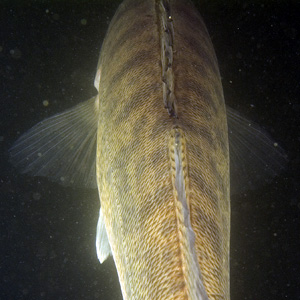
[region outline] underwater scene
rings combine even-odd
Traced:
[[[0,288],[0,299],[123,299],[115,265],[112,256],[100,265],[97,257],[95,243],[100,204],[97,190],[73,186],[63,186],[44,177],[35,177],[19,172],[10,159],[9,150],[20,135],[42,120],[61,112],[97,95],[94,83],[101,46],[111,20],[122,1],[102,0],[82,1],[50,0],[30,1],[5,0],[0,2],[0,79],[0,111],[1,115],[0,150],[0,197],[1,201],[0,266],[1,281]],[[230,272],[230,300],[300,299],[300,186],[300,99],[300,5],[298,1],[223,1],[193,0],[194,4],[202,16],[211,38],[218,60],[226,104],[257,124],[275,140],[284,150],[287,158],[286,165],[276,177],[244,184],[243,188],[235,188],[235,182],[231,182],[233,193],[231,197]]]

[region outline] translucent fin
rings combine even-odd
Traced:
[[[101,208],[100,207],[99,217],[97,226],[96,241],[96,248],[97,256],[101,264],[102,263],[103,263],[111,253],[111,250],[108,238]]]
[[[101,71],[99,63],[98,64],[96,75],[94,80],[94,84],[95,88],[99,91],[100,80],[101,76]]]
[[[244,118],[237,112],[227,106],[228,127],[230,151],[231,187],[231,194],[240,193],[256,187],[269,181],[283,170],[287,163],[287,157],[281,147],[263,130],[256,124]]]
[[[24,134],[18,139],[10,150],[10,159],[13,165],[23,173],[28,173],[35,176],[44,176],[49,178],[64,185],[75,185],[81,187],[89,187],[96,188],[96,140],[97,134],[99,97],[96,96],[62,113],[53,116],[40,122]]]

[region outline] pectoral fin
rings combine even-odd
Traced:
[[[97,96],[81,103],[70,109],[42,121],[29,130],[18,139],[10,150],[11,160],[12,164],[24,173],[28,173],[35,176],[44,176],[62,184],[96,188],[96,141],[98,122],[98,117],[99,97]]]
[[[261,127],[253,122],[248,120],[240,115],[238,112],[227,106],[228,134],[229,138],[230,158],[230,179],[232,183],[231,188],[231,194],[240,193],[258,186],[278,175],[285,167],[287,163],[287,157],[283,149],[272,139],[268,133],[264,131]]]

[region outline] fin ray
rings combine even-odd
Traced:
[[[287,157],[284,151],[264,130],[254,123],[241,116],[238,112],[227,106],[228,133],[229,137],[230,153],[230,179],[233,184],[231,187],[231,194],[240,193],[246,190],[252,189],[260,184],[268,181],[279,174],[285,167],[287,163]]]
[[[10,150],[10,159],[14,166],[24,173],[28,173],[35,176],[44,176],[49,178],[64,185],[74,185],[82,187],[87,187],[96,188],[96,142],[98,122],[98,112],[97,107],[98,95],[70,109],[42,121],[29,130],[18,139]]]
[[[111,249],[108,238],[102,212],[101,208],[100,207],[99,217],[97,226],[96,241],[96,248],[97,256],[101,264],[102,263],[103,263],[111,253]]]

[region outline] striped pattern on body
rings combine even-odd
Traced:
[[[122,3],[112,21],[103,44],[99,64],[100,76],[99,93],[99,120],[97,148],[97,177],[100,199],[107,231],[120,280],[124,299],[196,299],[200,272],[209,299],[229,299],[229,230],[230,216],[229,193],[229,166],[226,116],[221,83],[215,54],[204,23],[192,4],[186,1],[168,1],[173,28],[173,58],[171,70],[174,82],[173,88],[176,114],[171,115],[165,107],[163,84],[160,1],[129,0]],[[180,133],[179,142],[183,147],[180,155],[184,158],[184,184],[188,213],[174,190],[173,140],[176,132]],[[192,237],[187,234],[186,219],[189,218],[195,237],[195,246],[191,248]],[[199,266],[195,268],[193,250]]]

